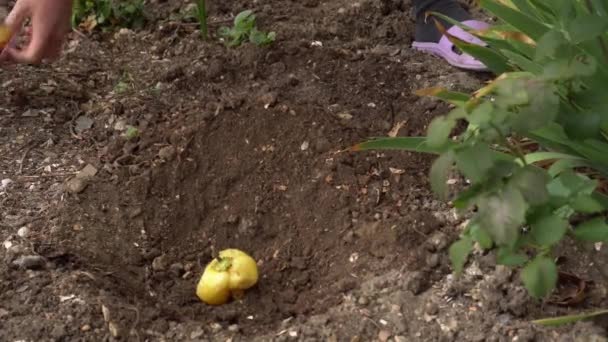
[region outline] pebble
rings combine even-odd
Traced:
[[[87,164],[84,168],[77,173],[76,178],[83,179],[89,179],[93,177],[97,174],[98,170],[93,166],[91,164]]]
[[[405,336],[404,336],[398,335],[400,336],[395,336],[394,339],[395,342],[406,342],[407,340]]]
[[[171,161],[174,159],[176,152],[175,153],[175,148],[172,146],[168,146],[161,148],[158,153],[158,156],[162,159],[166,161]]]
[[[426,261],[427,266],[431,268],[434,268],[438,266],[440,261],[440,258],[438,254],[430,254]]]
[[[358,300],[358,304],[365,306],[365,305],[369,304],[369,299],[366,297],[360,297]]]
[[[391,334],[390,332],[385,330],[381,330],[378,334],[378,339],[382,342],[386,342],[390,338]]]
[[[169,262],[168,258],[166,254],[161,255],[155,258],[154,259],[152,263],[152,269],[155,271],[162,271],[166,270],[169,266]]]
[[[87,186],[87,182],[85,178],[73,178],[68,181],[66,185],[66,189],[69,193],[76,194],[83,192]]]
[[[239,326],[237,324],[233,324],[228,327],[228,331],[233,332],[235,333],[239,331]]]
[[[190,339],[195,340],[199,338],[205,334],[203,333],[205,333],[203,329],[199,327],[190,334]]]
[[[109,322],[108,326],[108,330],[109,330],[112,337],[117,338],[120,336],[121,332],[121,331],[119,327],[116,323],[112,322]]]
[[[25,227],[22,227],[17,231],[17,235],[23,238],[26,238],[29,234],[29,228]]]
[[[427,302],[425,306],[425,310],[426,314],[431,315],[435,315],[438,313],[439,309],[437,304],[433,302],[429,301],[430,302]]]
[[[50,335],[51,337],[57,340],[59,340],[63,338],[66,334],[66,329],[64,325],[57,325],[51,330]]]
[[[20,268],[27,269],[39,269],[44,267],[46,263],[46,261],[43,257],[35,255],[29,255],[27,256],[22,256],[13,261],[13,265],[14,265]]]
[[[211,322],[210,327],[213,332],[219,332],[222,328],[221,324],[217,323],[212,323]]]
[[[13,182],[11,179],[2,179],[0,182],[0,189],[2,189],[6,188],[9,184]]]
[[[91,330],[91,326],[88,324],[86,324],[81,327],[81,331],[86,332]]]

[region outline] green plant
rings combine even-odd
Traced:
[[[447,177],[454,167],[471,183],[452,199],[455,208],[462,211],[476,209],[465,230],[449,250],[454,270],[461,272],[475,244],[485,250],[495,250],[498,264],[521,267],[521,280],[534,298],[542,298],[554,290],[558,279],[554,253],[561,240],[568,237],[584,242],[608,241],[608,225],[604,216],[608,205],[602,187],[608,176],[608,100],[605,96],[608,76],[608,0],[513,0],[509,1],[479,0],[480,6],[501,20],[490,30],[473,33],[486,42],[488,46],[478,46],[450,37],[457,47],[483,61],[499,77],[472,95],[439,88],[420,90],[419,95],[434,96],[454,105],[454,109],[446,115],[432,119],[425,137],[386,138],[371,140],[355,146],[352,150],[387,149],[406,150],[437,154],[429,175],[432,189],[444,199],[448,199]],[[467,123],[466,131],[455,136],[451,133],[461,120]],[[437,20],[438,28],[446,33]]]
[[[92,31],[94,28],[99,27],[106,29],[110,27],[125,27],[129,28],[140,27],[144,24],[145,20],[144,11],[144,0],[128,0],[124,1],[110,0],[74,0],[73,5],[72,17],[71,21],[73,27],[82,26],[88,31]]]
[[[208,35],[207,13],[206,6],[206,0],[197,0],[197,17],[199,22],[201,35],[202,35],[203,39],[207,39]]]
[[[256,26],[256,18],[254,14],[251,10],[246,10],[237,15],[234,20],[234,25],[232,28],[224,27],[220,28],[219,32],[220,36],[226,40],[226,44],[231,47],[240,46],[244,41],[248,40],[257,46],[262,46],[270,44],[276,40],[276,33],[272,32],[266,33],[258,30]]]

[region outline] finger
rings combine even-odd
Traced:
[[[27,8],[24,1],[17,1],[14,7],[8,15],[5,20],[4,24],[8,26],[12,33],[14,35],[18,34],[21,30],[22,25],[25,20],[29,15]]]
[[[26,64],[36,64],[40,63],[43,57],[42,52],[43,50],[32,42],[28,46],[23,49],[18,49],[11,47],[6,48],[2,53],[6,53],[8,59],[14,62]]]

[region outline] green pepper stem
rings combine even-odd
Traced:
[[[232,258],[228,257],[224,257],[218,256],[214,259],[216,259],[218,263],[215,265],[214,269],[219,272],[224,272],[230,269],[232,265]]]

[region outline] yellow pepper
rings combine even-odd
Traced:
[[[0,49],[5,47],[9,42],[11,38],[12,34],[12,33],[8,26],[4,25],[0,25]]]
[[[243,295],[245,290],[249,289],[257,283],[258,279],[258,268],[255,260],[244,252],[236,249],[227,249],[220,252],[218,257],[209,263],[206,267],[199,281],[196,291],[197,296],[204,302],[210,305],[221,305],[227,303],[231,297],[237,298]]]

